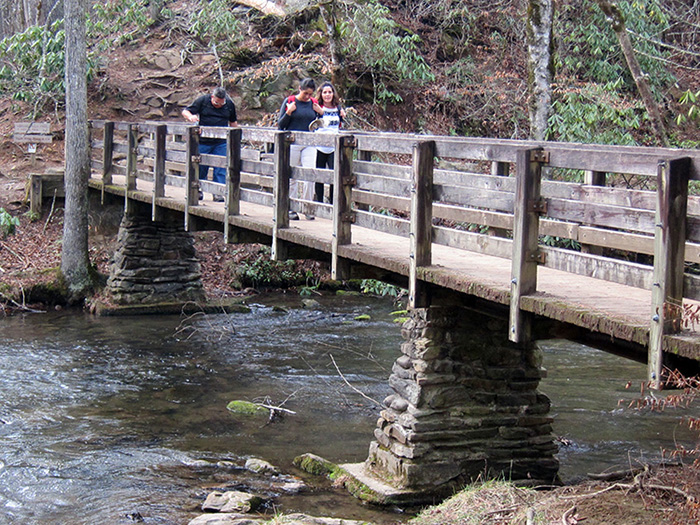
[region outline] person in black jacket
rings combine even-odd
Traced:
[[[235,105],[228,95],[223,87],[218,87],[209,95],[204,95],[199,97],[182,111],[183,118],[192,123],[197,123],[201,126],[234,127],[238,125]],[[226,139],[203,138],[199,142],[199,153],[226,156]],[[213,167],[213,181],[224,185],[226,181],[226,169],[219,167]],[[199,164],[199,180],[207,180],[209,166]],[[213,200],[219,202],[223,201],[223,197],[214,194]],[[200,190],[200,200],[202,195]]]
[[[308,132],[310,123],[324,114],[323,110],[312,96],[316,86],[312,78],[304,78],[299,85],[299,91],[297,95],[291,96],[284,100],[281,106],[278,119],[278,129],[283,130]],[[310,147],[290,145],[290,165],[295,166],[315,167],[316,159],[316,148]],[[297,181],[293,179],[290,182],[290,197],[312,201],[314,189],[313,184]],[[298,218],[294,212],[290,210],[290,218],[294,219]],[[306,215],[307,219],[312,220],[314,215]]]

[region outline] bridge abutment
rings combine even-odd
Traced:
[[[115,253],[113,257],[107,284],[107,293],[114,303],[122,305],[137,305],[194,301],[199,302],[206,299],[202,283],[200,264],[196,256],[193,236],[178,222],[153,222],[149,215],[130,212],[124,214],[120,225]]]
[[[351,468],[352,473],[362,483],[373,477],[398,490],[427,496],[445,494],[477,478],[501,478],[525,485],[551,484],[557,481],[558,463],[551,423],[549,399],[537,391],[542,374],[540,352],[534,345],[518,346],[506,340],[507,321],[484,316],[469,310],[452,307],[431,307],[412,310],[403,328],[402,356],[395,361],[390,379],[394,393],[387,398],[375,431],[368,458],[361,469]],[[398,501],[402,498],[395,494],[388,499]]]

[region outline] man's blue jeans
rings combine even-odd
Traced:
[[[227,148],[226,142],[210,144],[200,142],[199,149],[200,154],[206,154],[226,156]],[[225,184],[226,180],[226,169],[219,167],[213,167],[213,181],[218,183]],[[199,169],[199,179],[202,180],[202,179],[206,180],[209,168],[209,166],[200,164]]]

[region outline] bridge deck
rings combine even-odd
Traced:
[[[651,291],[540,266],[538,270],[538,291],[524,299],[523,309],[542,316],[608,335],[614,338],[639,344],[644,347],[648,344],[649,320],[651,316]],[[507,306],[510,300],[511,260],[435,244],[433,248],[433,264],[422,269],[421,278],[428,282]],[[359,226],[352,226],[352,244],[341,247],[340,256],[402,275],[408,275],[409,239]],[[317,217],[313,220],[290,221],[290,226],[280,231],[280,239],[331,254],[332,220]],[[272,211],[270,207],[242,201],[240,214],[230,218],[230,224],[235,227],[252,230],[271,236],[273,227]],[[692,326],[681,335],[671,337],[676,340],[679,355],[700,361],[700,333]],[[191,214],[224,223],[225,205],[206,199],[190,209]],[[165,198],[159,200],[159,205],[176,210],[183,210],[184,188],[168,187]],[[138,179],[136,191],[130,193],[130,198],[145,202],[152,203],[152,183]],[[124,177],[114,176],[112,192],[123,195],[125,182]],[[89,184],[96,189],[102,189],[100,178],[92,178]]]

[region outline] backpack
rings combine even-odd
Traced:
[[[291,103],[295,101],[296,100],[296,96],[294,95],[290,95],[287,100],[287,103]],[[312,104],[313,103],[318,104],[318,100],[313,97],[311,97]]]

